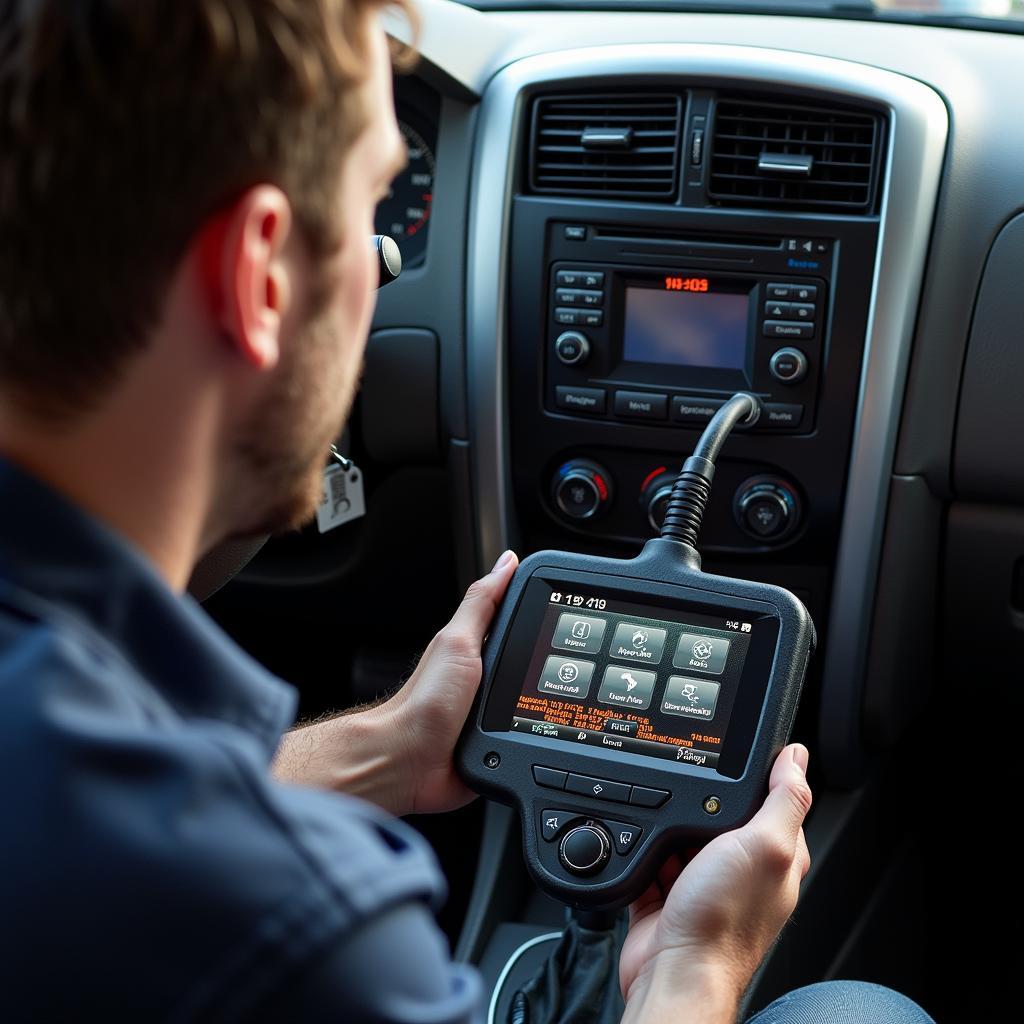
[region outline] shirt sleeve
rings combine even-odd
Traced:
[[[443,937],[428,910],[417,902],[393,907],[321,953],[289,982],[278,989],[269,1003],[264,1003],[252,1020],[262,1022],[286,1020],[311,1024],[343,1021],[347,1024],[482,1024],[482,986],[476,972],[468,966],[452,963]]]

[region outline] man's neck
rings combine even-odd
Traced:
[[[18,416],[0,404],[0,452],[130,542],[145,555],[174,590],[184,591],[198,557],[213,541],[207,519],[216,481],[203,439],[209,437],[217,412],[215,395],[184,389],[185,382],[165,380],[162,388],[123,386],[99,412],[91,413],[67,428],[48,429]]]

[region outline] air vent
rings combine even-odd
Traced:
[[[677,192],[681,106],[681,98],[670,94],[622,93],[613,96],[586,94],[542,98],[535,103],[530,160],[530,181],[533,192],[567,195],[603,195],[611,197],[650,199],[673,199]]]
[[[715,106],[708,191],[709,198],[720,206],[767,206],[790,209],[869,212],[873,205],[881,134],[880,116],[835,108],[756,100],[720,99]]]

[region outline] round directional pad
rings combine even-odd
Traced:
[[[593,824],[577,826],[569,830],[562,840],[559,849],[559,856],[562,863],[570,872],[583,876],[595,874],[601,870],[609,860],[611,845],[608,837],[604,830]]]

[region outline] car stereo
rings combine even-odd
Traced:
[[[529,556],[516,571],[485,647],[482,687],[459,744],[458,768],[471,787],[519,810],[527,865],[541,887],[566,903],[595,909],[622,906],[641,893],[670,853],[746,823],[763,800],[772,762],[789,736],[814,638],[813,624],[800,600],[779,587],[702,573],[695,545],[718,450],[702,441],[677,480],[661,537],[650,540],[636,559],[622,560],[548,551]],[[737,409],[737,398],[756,405],[751,396],[737,396],[717,413],[708,433]]]
[[[690,267],[656,267],[592,261],[584,242],[578,259],[556,261],[549,266],[548,343],[546,405],[550,411],[673,426],[703,424],[737,391],[752,391],[764,402],[764,412],[755,429],[806,433],[814,424],[828,293],[828,280],[784,271],[779,253],[753,249],[732,254],[743,272],[713,273]]]

